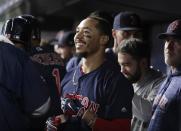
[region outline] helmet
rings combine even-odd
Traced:
[[[22,18],[14,18],[7,20],[3,26],[1,33],[3,35],[10,39],[16,46],[17,42],[21,44],[26,48],[24,49],[28,49],[30,48],[30,44],[31,34],[30,26],[26,19]]]
[[[35,42],[34,44],[35,40],[39,46],[41,39],[41,33],[40,24],[38,20],[38,19],[31,15],[25,14],[23,15],[17,16],[17,18],[22,18],[26,19],[29,23],[31,27],[31,32],[32,30],[31,37],[32,43],[34,46]]]

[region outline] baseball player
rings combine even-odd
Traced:
[[[164,82],[163,82],[157,95],[155,98],[153,105],[153,112],[152,118],[150,122],[150,124],[148,128],[148,131],[180,131],[181,129],[181,100],[181,86],[180,82],[181,78],[181,60],[180,62],[181,54],[181,19],[178,19],[169,24],[169,25],[166,32],[161,34],[159,34],[159,38],[165,40],[164,51],[165,62],[170,68],[170,72],[169,72],[167,77]]]
[[[40,25],[41,27],[40,23],[37,18],[33,16],[28,14],[24,14],[24,15],[17,16],[17,18],[22,18],[26,19],[29,24],[30,24],[31,28],[31,43],[32,47],[35,47],[40,45],[41,39],[41,30]]]
[[[116,52],[116,50],[119,44],[120,44],[122,40],[130,38],[137,38],[142,39],[142,33],[141,20],[139,16],[135,13],[127,11],[123,12],[121,12],[117,14],[114,18],[112,33],[114,40],[113,52]]]
[[[112,63],[117,65],[119,68],[119,64],[117,62],[117,58],[115,54],[112,50],[113,42],[113,37],[110,37],[110,39],[108,43],[108,47],[107,45],[105,52],[106,52],[105,56],[106,54],[106,59],[107,59],[112,62]],[[108,12],[104,11],[100,11],[98,10],[93,12],[92,11],[89,15],[89,16],[93,16],[100,17],[106,19],[106,20],[111,26],[112,29],[113,19],[113,18]],[[67,65],[67,69],[70,70],[79,64],[81,60],[81,57],[77,57],[75,54],[75,57],[72,58]]]
[[[14,47],[15,46],[9,43],[5,43],[1,41],[0,44],[0,58],[1,56],[0,63],[0,117],[0,124],[1,128],[0,130],[5,131],[30,131],[30,128],[34,122],[30,120],[35,117],[40,117],[44,115],[46,113],[50,106],[50,100],[48,92],[48,89],[45,82],[42,81],[39,74],[34,65],[27,55],[27,54],[20,50]]]
[[[117,62],[117,56],[116,51],[118,46],[121,42],[122,40],[132,38],[142,38],[142,34],[141,21],[140,17],[136,14],[132,12],[124,11],[126,12],[121,12],[117,14],[114,18],[113,25],[112,34],[114,41],[113,47],[112,48],[108,48],[106,51],[108,55],[107,55],[110,60],[111,58],[113,62],[119,65]]]
[[[82,60],[80,64],[75,68],[71,71],[66,74],[62,82],[62,92],[61,96],[62,102],[62,109],[64,113],[64,116],[68,116],[67,121],[59,125],[59,128],[64,131],[74,131],[72,130],[89,131],[93,130],[98,131],[111,131],[109,130],[118,131],[129,131],[130,127],[132,114],[131,103],[133,95],[133,90],[132,86],[119,70],[116,66],[109,61],[105,59],[105,50],[108,45],[109,39],[111,36],[111,26],[107,20],[103,18],[94,16],[89,16],[80,22],[76,29],[76,33],[74,39],[76,50],[77,55],[82,56]],[[62,116],[60,115],[62,120]]]
[[[134,131],[146,131],[148,127],[151,117],[152,107],[153,101],[155,97],[160,86],[160,84],[163,80],[164,78],[162,73],[152,68],[150,68],[150,49],[148,45],[139,39],[133,38],[129,38],[131,39],[124,40],[120,43],[117,49],[118,57],[118,61],[121,67],[121,71],[125,76],[127,78],[132,82],[134,90],[134,95],[132,103],[133,117],[131,126],[131,130]]]
[[[35,43],[40,42],[41,38],[40,36],[41,36],[38,21],[36,18],[30,15],[23,15],[11,19],[7,21],[6,22],[1,33],[5,36],[9,38],[13,42],[15,46],[27,52],[33,61],[35,65],[40,73],[41,77],[45,80],[48,86],[50,94],[51,100],[51,107],[46,115],[42,121],[46,120],[48,116],[59,114],[61,112],[60,99],[59,100],[60,94],[60,87],[61,81],[63,78],[66,72],[65,67],[61,58],[53,51],[53,47],[48,45],[40,47],[41,46],[35,46],[34,47]],[[44,124],[42,124],[42,127],[39,125],[33,128],[44,128]]]
[[[75,33],[72,31],[61,31],[61,35],[59,32],[57,35],[56,39],[50,43],[50,44],[54,46],[54,51],[60,55],[60,56],[63,60],[65,64],[67,67],[67,63],[68,64],[70,59],[74,56],[75,48],[74,40],[73,40]],[[66,67],[67,71],[69,70],[69,66],[68,68]]]

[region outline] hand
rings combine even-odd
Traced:
[[[84,112],[84,113],[82,117],[82,121],[83,120],[87,123],[88,127],[89,125],[92,129],[96,121],[97,117],[94,111],[92,111],[90,107]]]
[[[58,127],[59,126],[67,121],[67,119],[63,114],[61,115],[56,116],[52,117],[49,117],[47,121],[46,122],[46,131],[57,131]]]

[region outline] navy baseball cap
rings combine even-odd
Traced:
[[[181,19],[178,19],[176,20],[169,24],[169,25],[166,32],[164,33],[159,34],[158,37],[158,38],[163,39],[164,39],[169,36],[171,36],[178,39],[181,39]]]
[[[71,31],[66,31],[62,33],[62,35],[55,39],[58,39],[56,40],[51,44],[55,45],[59,45],[61,47],[67,46],[71,47],[75,45],[74,42],[74,37],[75,33]]]
[[[141,30],[141,21],[140,17],[136,14],[132,12],[121,12],[115,16],[113,24],[113,29],[120,30],[129,30],[127,31],[132,30]]]

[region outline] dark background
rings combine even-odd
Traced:
[[[172,21],[176,19],[181,18],[181,0],[0,0],[0,17],[1,25],[5,20],[20,14],[31,14],[35,16],[39,19],[41,23],[42,33],[42,39],[50,39],[56,35],[57,31],[64,29],[74,29],[77,24],[78,24],[80,20],[87,16],[91,12],[97,10],[104,10],[110,12],[113,16],[118,13],[122,11],[131,11],[137,13],[141,18],[143,22],[144,36],[148,44],[150,44],[152,49],[151,61],[151,65],[160,70],[166,73],[166,67],[164,63],[163,54],[163,42],[157,38],[157,34],[166,30],[167,25]]]

